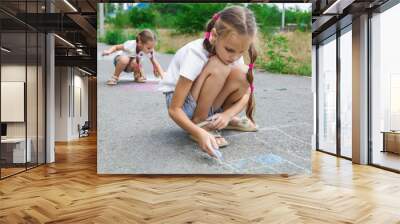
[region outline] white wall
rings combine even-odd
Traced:
[[[56,126],[55,137],[55,141],[67,141],[79,138],[78,128],[78,124],[83,125],[88,119],[88,78],[77,69],[70,67],[56,67],[55,100],[55,120]],[[82,112],[79,111],[79,105],[81,105]]]
[[[76,91],[72,94],[76,94],[73,96],[75,107],[71,108],[72,114],[71,125],[72,129],[71,132],[72,138],[78,138],[79,136],[78,130],[77,128],[78,124],[83,125],[85,121],[88,121],[88,77],[86,76],[83,77],[79,71],[75,70],[74,81],[73,86],[74,84],[74,91]],[[79,72],[77,76],[76,74],[77,71]],[[77,101],[81,101],[80,103]],[[75,114],[74,112],[75,109]]]
[[[68,91],[70,80],[70,76],[69,78],[68,71],[69,71],[67,67],[56,67],[55,70],[55,141],[68,141],[68,118],[69,114],[68,110],[69,106],[68,99],[69,101]]]

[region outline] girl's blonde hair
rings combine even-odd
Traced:
[[[208,23],[206,27],[206,32],[211,32],[212,29],[215,28],[218,36],[224,37],[234,31],[241,35],[248,35],[254,37],[256,36],[257,30],[256,20],[252,11],[244,7],[237,6],[233,6],[224,9],[216,14]],[[246,115],[250,120],[254,122],[253,116],[255,104],[253,90],[251,93],[246,110]],[[250,64],[254,64],[257,58],[257,52],[255,48],[254,43],[251,43],[248,52],[250,60]],[[215,46],[209,41],[209,38],[205,38],[203,44],[204,48],[209,52],[211,56],[216,54],[215,50]],[[253,85],[253,69],[249,66],[246,76],[249,83],[252,88]]]

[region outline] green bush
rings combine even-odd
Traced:
[[[129,20],[131,24],[131,26],[140,29],[150,28],[154,28],[156,25],[155,23],[157,15],[157,11],[153,10],[150,8],[140,8],[134,7],[128,12]]]
[[[166,4],[164,3],[153,3],[143,7],[134,7],[127,11],[121,11],[117,12],[115,18],[106,17],[106,22],[111,23],[114,27],[121,28],[129,27],[140,28],[169,28],[175,29],[180,33],[193,34],[203,31],[207,22],[212,16],[212,15],[228,6],[236,4],[230,3],[187,3],[189,4],[175,3]],[[275,32],[281,25],[281,21],[282,11],[277,5],[254,3],[247,5],[254,13],[261,32],[267,34],[271,32]],[[289,7],[285,12],[285,18],[286,24],[290,23],[297,24],[299,30],[304,31],[310,30],[311,24],[311,12]]]
[[[269,34],[273,33],[281,26],[282,12],[276,5],[271,5],[260,3],[262,4],[253,3],[255,4],[249,4],[249,7],[254,13],[261,31],[265,34]],[[297,24],[299,31],[305,31],[310,30],[311,26],[311,12],[305,11],[295,8],[289,8],[285,10],[285,24],[291,23],[293,24]]]
[[[114,30],[110,30],[106,31],[106,33],[104,39],[105,43],[110,45],[114,45],[123,43],[127,38],[123,35],[123,31],[120,29],[116,29]]]
[[[297,74],[305,76],[311,76],[312,71],[311,68],[311,64],[309,63],[305,64],[302,64],[297,67],[296,70],[295,74]]]
[[[175,54],[176,52],[176,50],[174,49],[168,49],[163,53],[170,54]]]
[[[311,29],[311,18],[312,16],[310,12],[309,12],[294,8],[294,9],[287,10],[285,15],[286,23],[298,24],[297,25],[299,30],[305,32],[303,31],[307,31]]]
[[[281,12],[279,8],[275,5],[261,4],[249,4],[249,9],[251,9],[252,10],[261,29],[265,27],[279,27],[281,24]]]
[[[111,21],[117,29],[118,28],[131,27],[130,21],[128,13],[121,11],[117,13],[115,19],[114,17]]]
[[[204,31],[207,23],[209,19],[211,19],[214,14],[226,7],[226,3],[203,4],[199,3],[192,3],[190,4],[184,4],[181,9],[185,13],[180,13],[176,15],[175,29],[180,33],[194,34],[200,32]]]
[[[284,74],[296,74],[306,76],[311,76],[311,63],[305,63],[296,61],[292,56],[288,56],[289,49],[288,44],[288,39],[284,36],[277,34],[270,36],[267,40],[267,46],[268,51],[266,52],[269,59],[268,61],[258,61],[257,64],[262,68],[270,72]]]
[[[266,63],[266,69],[272,72],[284,73],[288,72],[288,66],[291,61],[293,61],[293,59],[289,57],[284,56],[286,55],[284,54],[288,52],[288,42],[287,38],[281,35],[275,35],[267,41],[267,50],[268,48],[267,54],[270,60]]]
[[[155,24],[157,24],[157,27],[164,28],[175,28],[176,19],[176,15],[183,12],[182,8],[182,4],[176,3],[167,3],[169,4],[161,3],[151,3],[149,7],[156,12]]]

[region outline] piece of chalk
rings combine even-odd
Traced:
[[[214,148],[211,143],[212,142],[208,142],[208,146],[211,150],[212,155],[216,158],[220,160],[222,157],[222,153],[217,149],[219,149],[218,147]]]
[[[221,159],[222,157],[222,153],[217,149],[213,149],[213,153],[216,158]]]

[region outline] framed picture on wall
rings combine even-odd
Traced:
[[[25,82],[9,82],[3,81],[5,82],[1,82],[1,122],[24,122],[24,112],[25,90]]]

